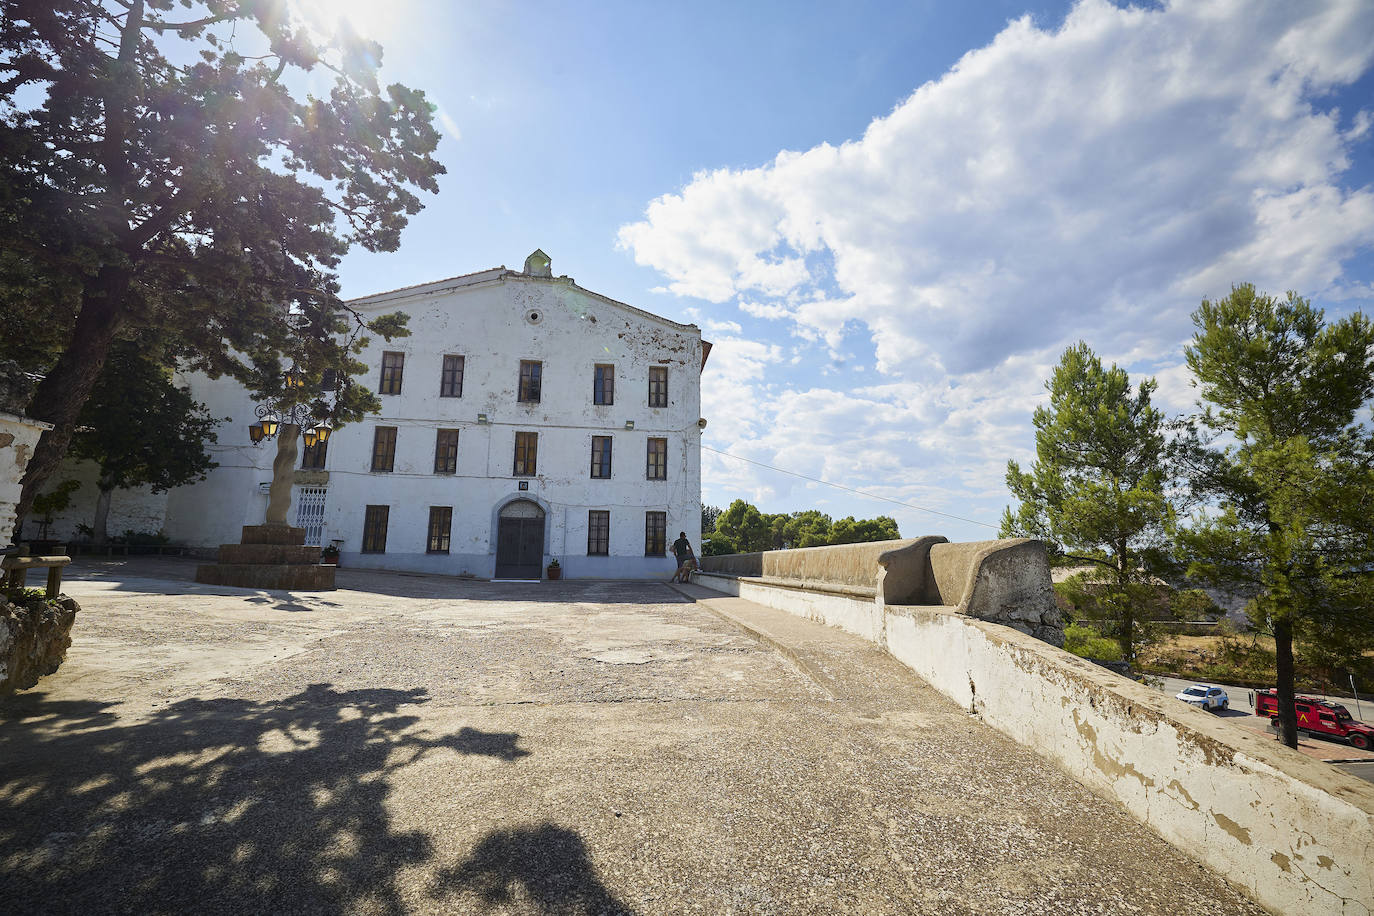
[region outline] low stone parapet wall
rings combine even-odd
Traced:
[[[870,598],[876,593],[880,568],[878,559],[884,553],[917,543],[918,539],[876,542],[702,557],[698,561],[703,571],[738,577],[763,578],[811,583],[823,586],[843,586],[860,589]]]
[[[702,573],[759,584],[862,599],[876,599],[880,605],[923,605],[956,607],[962,613],[1005,624],[1056,645],[1063,645],[1062,619],[1053,595],[1045,544],[1026,538],[952,544],[940,535],[919,538],[701,558]]]
[[[823,591],[767,583],[755,578],[703,573],[696,580],[704,586],[842,628],[881,645],[931,685],[997,729],[1057,762],[1079,781],[1119,803],[1164,838],[1241,887],[1267,908],[1283,913],[1369,916],[1374,902],[1374,787],[1279,745],[1266,735],[1239,728],[1081,659],[1015,628],[971,617],[959,608],[886,604]]]

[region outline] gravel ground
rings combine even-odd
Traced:
[[[801,621],[793,627],[809,664],[799,666],[684,594],[658,583],[566,582],[524,586],[340,570],[340,591],[319,594],[254,592],[194,585],[191,561],[84,561],[65,589],[82,603],[67,664],[38,688],[0,703],[0,906],[6,913],[609,913],[1260,914],[1259,907],[1047,762],[971,718],[871,645]]]

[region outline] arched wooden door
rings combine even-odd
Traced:
[[[502,578],[541,579],[544,536],[545,513],[536,503],[526,500],[516,500],[503,507],[500,512],[498,523],[495,577]]]

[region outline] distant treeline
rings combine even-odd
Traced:
[[[895,519],[884,516],[871,519],[859,519],[849,516],[836,520],[817,510],[767,514],[741,499],[736,499],[725,510],[712,506],[704,506],[702,513],[702,554],[706,556],[877,541],[895,539],[901,536]]]

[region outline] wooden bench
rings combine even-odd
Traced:
[[[53,599],[60,595],[63,568],[71,563],[71,558],[67,556],[6,556],[0,559],[0,572],[4,572],[0,579],[0,584],[7,588],[25,588],[28,569],[43,568],[48,569],[45,597]]]

